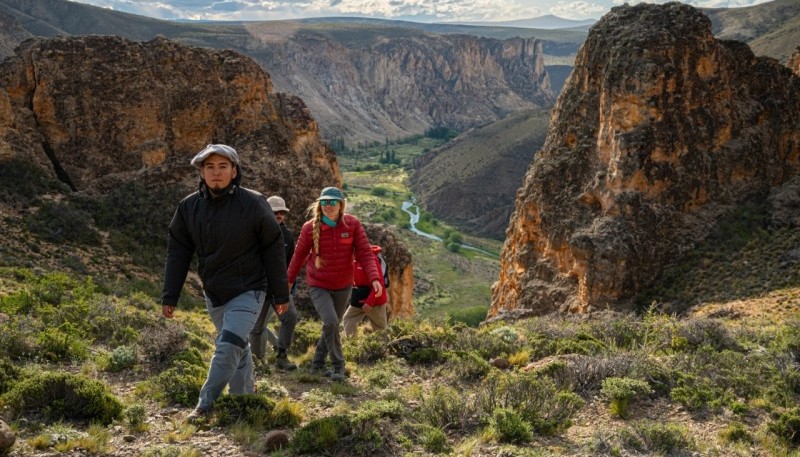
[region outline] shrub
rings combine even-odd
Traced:
[[[472,328],[477,328],[486,318],[488,309],[483,306],[471,306],[473,307],[460,308],[448,311],[448,317],[451,323],[463,323]]]
[[[174,355],[184,350],[187,346],[188,335],[182,324],[169,320],[146,328],[141,332],[140,346],[145,357],[148,361],[157,363],[171,360]]]
[[[800,445],[800,408],[796,407],[782,413],[774,420],[768,424],[768,429],[782,440],[787,443],[793,446],[797,446]]]
[[[473,409],[462,392],[451,387],[442,385],[436,385],[428,395],[423,396],[418,412],[421,419],[434,427],[445,428],[461,429],[469,425]]]
[[[660,423],[649,421],[643,421],[633,425],[633,427],[628,429],[623,429],[620,433],[624,447],[629,448],[652,455],[678,455],[683,452],[690,452],[694,450],[695,446],[689,438],[687,438],[685,428],[674,424],[666,423]]]
[[[29,412],[43,413],[48,419],[55,420],[64,419],[87,420],[107,424],[120,417],[123,408],[121,402],[113,396],[103,383],[86,378],[85,376],[59,372],[47,372],[37,374],[30,378],[18,382],[10,391],[3,395],[3,399],[14,415]]]
[[[25,221],[28,230],[45,240],[54,243],[67,243],[71,242],[89,245],[99,245],[100,237],[96,230],[89,225],[89,221],[92,221],[92,216],[88,213],[66,203],[56,202],[44,202],[34,214],[26,216]]]
[[[294,355],[301,355],[306,353],[309,347],[315,346],[321,334],[321,324],[319,321],[309,320],[300,320],[297,325],[294,332],[291,346],[289,352]]]
[[[386,355],[386,346],[381,338],[376,338],[375,335],[363,335],[352,338],[347,338],[344,343],[343,347],[343,351],[346,359],[361,363],[365,363],[377,361],[383,359]]]
[[[724,442],[731,443],[739,442],[748,444],[753,442],[753,436],[747,429],[745,425],[739,422],[732,422],[719,432],[719,436]]]
[[[627,417],[630,402],[634,397],[645,394],[649,394],[653,391],[645,381],[624,377],[620,378],[614,377],[604,379],[601,391],[602,395],[610,401],[610,412],[612,416],[623,418]]]
[[[412,351],[408,357],[408,362],[413,365],[423,365],[436,363],[442,359],[442,355],[438,349],[431,347],[423,347]]]
[[[450,451],[450,447],[447,440],[447,435],[441,429],[429,426],[423,426],[420,435],[420,442],[426,451],[437,454],[446,453]]]
[[[301,404],[291,401],[287,398],[284,398],[276,402],[269,419],[269,427],[274,428],[284,428],[282,427],[292,428],[296,427],[303,421],[303,412]]]
[[[189,407],[194,406],[197,402],[201,388],[205,380],[207,370],[183,361],[177,361],[172,367],[155,376],[148,381],[152,388],[152,393],[155,398],[164,401],[178,404]]]
[[[255,394],[243,394],[241,395],[225,395],[221,397],[215,402],[214,407],[216,419],[216,423],[221,426],[229,426],[239,422],[242,422],[259,427],[267,427],[270,423],[270,418],[275,408],[275,402],[263,396]]]
[[[313,420],[298,430],[291,441],[291,450],[297,454],[311,454],[320,455],[330,452],[343,439],[351,433],[350,419],[346,416],[342,415],[336,415]]]
[[[125,409],[124,414],[126,420],[130,428],[134,430],[142,430],[145,426],[145,420],[147,416],[146,407],[142,404],[137,403],[129,406]]]
[[[478,380],[484,378],[489,372],[492,366],[487,361],[474,352],[471,351],[467,352],[459,352],[454,354],[448,361],[448,367],[453,373],[455,378],[459,380]]]
[[[51,178],[45,171],[29,160],[17,159],[4,160],[0,169],[0,201],[11,203],[17,201],[23,204],[27,204],[34,198],[51,191],[60,191],[69,192],[67,185]]]
[[[531,424],[533,431],[543,434],[555,434],[571,425],[571,417],[583,406],[583,401],[574,393],[557,389],[553,381],[547,378],[539,378],[536,374],[513,372],[506,373],[492,372],[485,381],[483,388],[479,390],[478,405],[481,413],[485,416],[491,416],[496,409],[503,408],[513,410]]]
[[[531,425],[527,422],[515,411],[504,408],[497,408],[492,416],[490,423],[491,434],[498,442],[513,443],[522,443],[530,441],[532,437]]]
[[[20,376],[21,370],[8,359],[4,357],[0,356],[0,394],[7,392],[13,385]]]
[[[138,357],[134,348],[127,346],[118,346],[111,353],[107,368],[107,371],[114,372],[122,371],[132,367],[138,362]]]

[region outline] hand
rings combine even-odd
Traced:
[[[162,315],[167,318],[171,318],[170,319],[174,317],[175,306],[171,305],[162,305]]]
[[[288,302],[280,304],[276,303],[274,308],[277,314],[280,315],[284,314],[288,309]]]
[[[375,293],[375,297],[380,297],[382,294],[384,290],[383,284],[378,280],[373,280],[372,282],[372,286]]]

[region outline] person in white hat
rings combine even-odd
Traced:
[[[187,422],[198,423],[206,421],[214,403],[228,385],[231,395],[255,393],[253,362],[248,339],[268,294],[279,316],[289,308],[289,293],[283,235],[280,227],[262,194],[239,186],[241,174],[238,154],[232,147],[220,144],[211,144],[195,155],[191,162],[198,170],[200,175],[199,190],[186,197],[180,202],[169,226],[164,285],[161,300],[163,317],[172,318],[194,254],[198,256],[198,273],[202,281],[206,307],[216,329],[215,351],[210,363],[207,378],[201,389],[197,406],[186,418]]]
[[[250,335],[250,341],[254,357],[258,359],[263,359],[266,353],[266,342],[270,342],[276,353],[275,365],[277,369],[287,371],[294,371],[298,366],[289,360],[287,355],[298,319],[298,315],[292,298],[294,294],[294,287],[290,293],[288,309],[283,314],[279,315],[280,329],[277,337],[266,325],[275,313],[273,306],[264,306]],[[285,218],[289,211],[284,199],[279,196],[270,196],[267,201],[282,231],[286,256],[286,264],[290,263],[295,247],[293,234],[285,224]]]

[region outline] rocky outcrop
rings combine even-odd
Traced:
[[[787,66],[792,70],[795,75],[800,76],[800,46],[798,46],[794,52],[790,57],[788,61]]]
[[[305,207],[323,185],[341,185],[341,177],[335,155],[320,139],[317,124],[300,98],[274,92],[268,75],[251,59],[233,51],[218,51],[189,47],[161,38],[146,42],[131,42],[121,37],[83,37],[28,40],[20,46],[18,54],[0,64],[0,159],[19,158],[34,162],[77,192],[101,191],[119,182],[134,180],[145,183],[183,182],[189,191],[195,186],[196,174],[188,162],[192,156],[210,142],[230,144],[241,153],[244,184],[266,194],[280,193],[292,207]]]
[[[4,422],[0,419],[0,455],[8,455],[16,440],[16,435],[10,427]]]
[[[397,318],[412,318],[415,312],[412,300],[414,283],[413,278],[413,267],[411,254],[405,246],[386,225],[379,224],[365,223],[364,227],[371,244],[381,246],[383,255],[389,267],[389,301],[387,309],[388,316],[390,321]]]
[[[546,143],[537,155],[520,190],[502,254],[500,279],[494,286],[490,317],[519,308],[539,314],[555,311],[587,312],[600,308],[625,308],[632,296],[654,282],[666,264],[706,236],[716,218],[727,209],[757,194],[762,195],[798,174],[800,162],[800,79],[771,58],[756,58],[744,43],[714,40],[709,19],[693,8],[679,3],[615,7],[593,27],[577,58],[576,66],[555,107]]]

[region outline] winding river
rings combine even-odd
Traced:
[[[412,199],[403,202],[400,208],[410,216],[410,230],[414,233],[427,238],[437,241],[443,241],[441,237],[419,230],[416,226],[420,219],[420,214],[419,207],[415,204],[415,200],[412,196]],[[462,248],[468,249],[479,252],[494,258],[498,258],[498,256],[492,253],[471,245],[463,243],[459,243]]]

